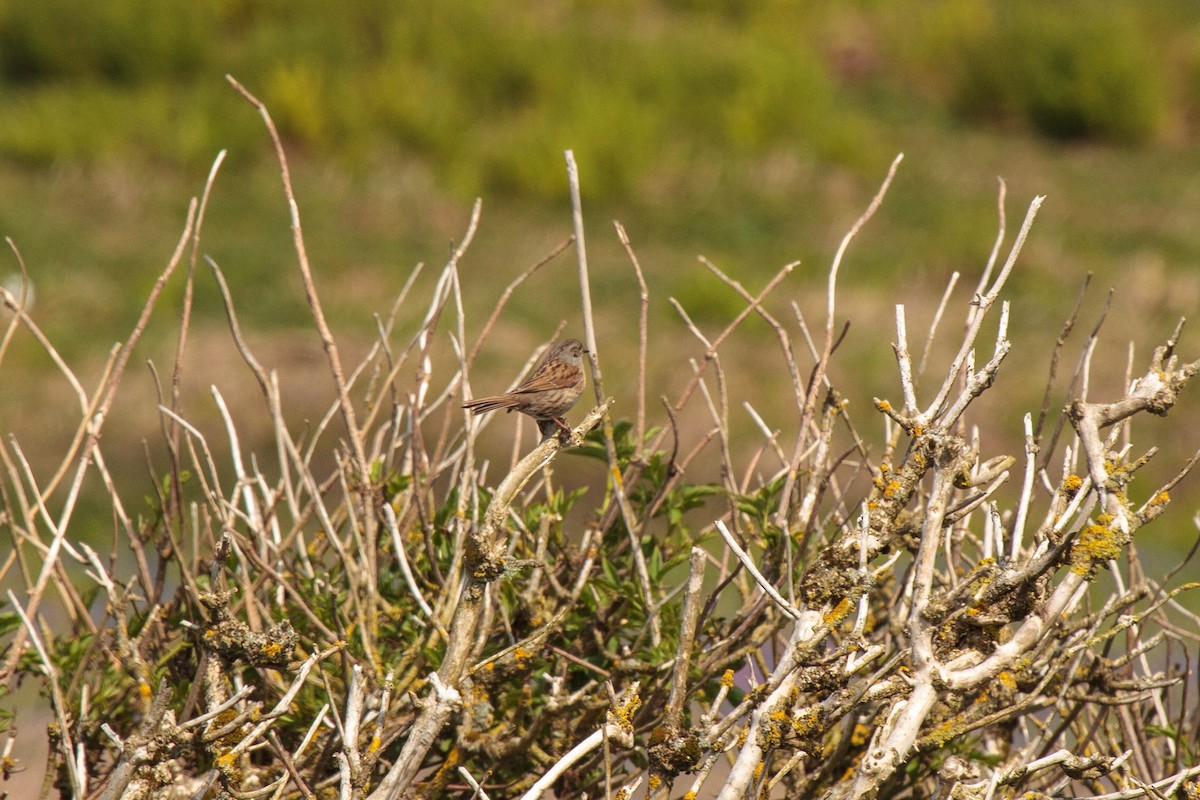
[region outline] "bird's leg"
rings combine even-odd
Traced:
[[[539,430],[544,439],[556,433],[559,439],[564,444],[568,442],[571,434],[571,429],[561,417],[550,417],[536,420]]]

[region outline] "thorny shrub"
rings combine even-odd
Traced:
[[[204,431],[181,416],[179,396],[165,393],[160,407],[169,466],[152,514],[133,515],[106,468],[100,436],[127,362],[161,290],[181,261],[198,253],[199,219],[195,202],[179,247],[98,389],[88,393],[60,361],[83,409],[75,437],[54,476],[34,475],[16,438],[3,444],[2,525],[14,547],[1,575],[8,584],[1,688],[32,678],[44,685],[54,719],[45,792],[81,797],[580,797],[766,797],[1194,796],[1196,767],[1193,662],[1172,666],[1197,640],[1197,619],[1174,601],[1179,590],[1146,577],[1129,554],[1131,538],[1168,506],[1170,484],[1138,506],[1126,491],[1146,459],[1129,443],[1133,416],[1167,413],[1198,365],[1177,360],[1177,335],[1157,349],[1141,375],[1112,403],[1079,398],[1063,411],[1063,436],[1048,413],[1027,417],[1024,453],[988,456],[970,433],[972,403],[994,384],[1008,350],[1008,306],[999,299],[1041,199],[1035,200],[1006,258],[999,239],[966,312],[961,342],[940,379],[926,385],[909,352],[902,308],[897,310],[897,395],[856,420],[828,374],[839,336],[834,282],[846,245],[882,199],[887,183],[834,257],[823,332],[775,319],[763,302],[792,268],[784,267],[756,296],[726,277],[746,306],[723,330],[703,332],[677,309],[704,349],[677,396],[654,413],[640,396],[617,401],[634,416],[615,419],[601,391],[570,436],[551,436],[508,465],[488,464],[475,449],[482,422],[464,413],[471,367],[496,317],[470,342],[459,303],[458,265],[480,214],[445,267],[415,329],[384,323],[378,345],[349,370],[325,324],[293,204],[298,263],[339,398],[315,429],[292,431],[277,378],[263,369],[240,334],[237,299],[225,294],[232,335],[274,419],[274,462],[243,454],[236,417],[220,406],[224,429]],[[721,348],[753,314],[774,329],[794,393],[790,415],[758,442],[732,442]],[[82,482],[105,485],[125,558],[100,557],[72,523]],[[570,453],[600,460],[607,489],[582,495],[559,484],[552,468]],[[584,252],[579,251],[584,330],[595,385],[606,349],[592,331]],[[54,354],[18,297],[4,293],[12,321],[5,336],[32,335]],[[690,481],[689,466],[710,454],[722,464],[716,483]],[[434,362],[433,340],[449,336],[458,359]],[[1100,598],[1088,589],[1099,572],[1112,571],[1112,590]],[[1010,475],[1021,487],[1011,506],[995,491]],[[210,439],[228,438],[230,463],[217,463]],[[336,467],[320,475],[313,465],[329,453]],[[644,377],[646,299],[638,361]],[[986,327],[991,354],[975,355]]]

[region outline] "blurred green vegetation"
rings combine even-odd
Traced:
[[[562,197],[561,169],[540,154],[572,147],[594,170],[585,188],[593,197],[628,192],[641,175],[665,156],[679,166],[701,151],[755,152],[778,142],[802,139],[822,158],[853,159],[859,126],[836,106],[834,87],[817,48],[803,36],[805,18],[790,11],[783,25],[766,9],[748,15],[732,11],[595,3],[541,4],[521,14],[502,2],[427,3],[236,2],[205,0],[179,8],[153,0],[118,0],[82,24],[71,3],[53,0],[39,4],[8,4],[0,18],[0,75],[5,87],[0,153],[34,162],[63,158],[91,161],[128,153],[172,164],[205,164],[217,147],[255,146],[259,130],[247,116],[230,113],[241,103],[217,79],[229,71],[260,93],[289,141],[309,153],[355,167],[385,143],[436,164],[440,179],[452,187]]]
[[[384,147],[432,164],[442,184],[473,194],[484,191],[562,197],[561,169],[542,154],[571,147],[592,170],[584,189],[594,198],[627,195],[652,173],[684,168],[702,158],[736,159],[787,146],[821,162],[863,167],[876,163],[880,104],[928,103],[963,121],[987,120],[1065,138],[1142,144],[1189,125],[1200,109],[1193,84],[1200,50],[1195,6],[1182,1],[1145,4],[976,0],[940,5],[910,0],[841,4],[667,0],[647,4],[600,2],[531,3],[519,10],[497,0],[437,4],[362,0],[333,4],[309,0],[203,0],[181,5],[151,0],[112,0],[83,19],[69,0],[0,4],[0,155],[37,164],[65,159],[87,163],[132,156],[158,163],[204,166],[218,147],[253,151],[260,137],[257,126],[219,79],[230,72],[261,95],[292,144],[308,153],[355,169]]]

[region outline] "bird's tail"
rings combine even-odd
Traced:
[[[511,412],[515,401],[509,396],[503,395],[479,398],[468,402],[462,406],[466,409],[470,410],[476,415],[490,411],[503,409]]]

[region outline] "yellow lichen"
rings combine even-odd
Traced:
[[[610,721],[615,722],[627,730],[633,730],[633,717],[640,706],[642,702],[640,697],[635,692],[622,704],[611,710],[608,714]]]
[[[800,735],[804,735],[816,728],[819,722],[819,716],[815,710],[809,709],[799,714],[792,722],[793,730]]]
[[[444,761],[435,774],[433,781],[436,784],[444,780],[444,776],[450,774],[455,774],[458,766],[462,760],[462,754],[458,747],[452,747]]]
[[[1088,576],[1094,574],[1096,566],[1118,558],[1121,554],[1123,545],[1108,527],[1104,523],[1112,518],[1107,515],[1099,515],[1105,520],[1100,524],[1087,526],[1080,530],[1072,546],[1070,558],[1073,573]]]
[[[852,609],[854,604],[849,598],[843,598],[836,606],[824,615],[824,621],[831,627],[836,627],[841,621],[845,619]]]
[[[726,669],[721,678],[721,685],[728,689],[733,687],[734,683],[734,669]]]
[[[963,721],[957,718],[953,718],[941,724],[933,733],[929,734],[928,739],[937,746],[941,747],[961,733],[964,727]]]
[[[762,726],[759,735],[759,740],[762,747],[767,750],[774,749],[780,746],[782,742],[782,735],[780,726],[773,721]],[[785,720],[787,715],[784,715]]]

